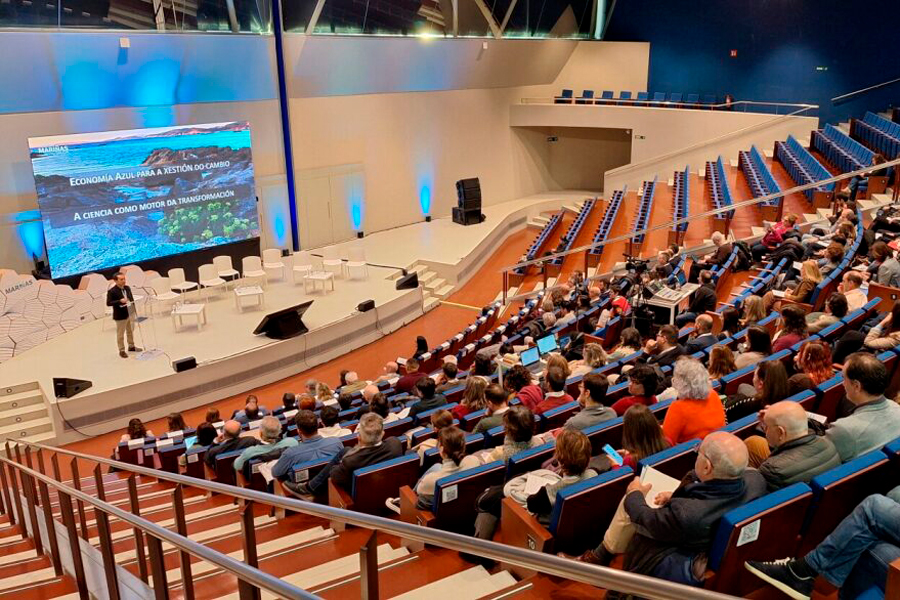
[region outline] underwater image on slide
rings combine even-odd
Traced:
[[[30,138],[29,146],[52,278],[60,278],[257,237],[260,233],[255,193],[249,122],[222,123]]]

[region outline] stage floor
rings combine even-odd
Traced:
[[[58,444],[84,438],[71,427],[93,436],[123,427],[131,416],[148,420],[271,383],[334,358],[376,340],[424,314],[423,289],[395,291],[396,268],[370,266],[368,280],[335,279],[335,292],[304,292],[303,284],[291,282],[291,257],[286,257],[287,280],[270,282],[265,291],[265,306],[258,309],[250,298],[244,311],[237,310],[231,289],[212,295],[206,304],[207,322],[199,332],[189,317],[177,332],[167,311],[143,322],[135,333],[138,346],[160,348],[165,354],[145,360],[119,358],[115,341],[115,327],[110,318],[89,323],[0,364],[0,381],[3,386],[38,382],[48,401]],[[404,268],[423,263],[452,272],[453,276],[442,273],[450,284],[459,285],[482,264],[494,246],[512,231],[523,228],[528,217],[590,195],[585,192],[564,192],[538,195],[484,208],[485,222],[465,228],[443,218],[392,229],[339,245],[344,258],[349,245],[363,244],[369,263]],[[251,334],[265,314],[309,300],[314,302],[304,316],[309,333],[282,342]],[[62,416],[52,405],[53,376],[91,380],[94,386],[73,398],[59,401]],[[197,358],[198,368],[175,375],[170,361],[189,356]],[[373,299],[377,309],[364,313],[355,312],[358,302]]]

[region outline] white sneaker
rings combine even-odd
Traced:
[[[386,507],[392,511],[399,515],[401,513],[400,504],[400,498],[387,498],[385,502]]]

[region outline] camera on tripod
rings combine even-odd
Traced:
[[[625,253],[623,255],[626,260],[626,270],[633,272],[638,275],[640,275],[647,271],[649,267],[649,259],[644,259]]]

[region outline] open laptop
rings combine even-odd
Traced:
[[[546,353],[557,351],[559,347],[555,334],[551,334],[537,340],[537,347],[541,356],[548,354]]]
[[[541,368],[540,353],[538,347],[532,347],[523,351],[520,356],[521,364],[528,369],[533,371]]]

